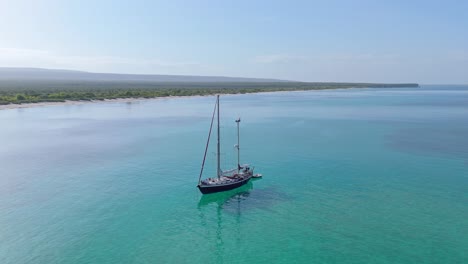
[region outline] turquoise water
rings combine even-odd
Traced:
[[[103,103],[0,110],[0,263],[311,263],[468,263],[468,86],[424,86],[410,89],[358,89],[221,96],[222,130],[222,160],[225,170],[235,165],[235,118],[241,115],[241,160],[252,164],[264,177],[234,191],[202,197],[196,186],[215,97],[204,97],[152,100],[129,103]],[[206,178],[215,174],[215,149],[213,144],[207,157]]]

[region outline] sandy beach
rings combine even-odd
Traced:
[[[185,98],[203,97],[210,96],[216,96],[214,95],[191,95],[189,96],[171,96],[165,97],[143,98],[126,98],[108,99],[100,100],[78,101],[73,101],[67,100],[63,102],[44,102],[32,103],[16,104],[0,105],[0,110],[39,107],[59,105],[77,105],[95,103],[128,103],[141,101],[154,100],[163,100]],[[314,90],[305,90],[283,91],[266,91],[262,92],[248,93],[249,94],[254,94],[285,93],[292,93],[310,91],[317,91],[330,90],[328,89],[318,89]],[[341,88],[329,89],[332,90],[338,90],[361,89],[372,89],[370,88],[348,87],[350,88]],[[239,96],[244,94],[222,94],[222,96]]]
[[[191,95],[189,96],[171,96],[165,97],[143,98],[144,97],[138,98],[127,98],[107,99],[101,100],[79,101],[73,101],[67,100],[63,102],[44,102],[32,103],[16,104],[0,105],[0,110],[14,109],[23,108],[42,107],[47,106],[70,105],[77,105],[95,103],[126,103],[142,101],[153,100],[163,100],[185,98],[189,98],[211,96],[215,95]],[[267,93],[290,92],[301,92],[301,90],[296,91],[278,91],[258,92],[255,93]],[[224,96],[232,96],[241,95],[243,94],[221,94]]]
[[[144,98],[127,98],[109,99],[101,100],[79,101],[72,101],[68,100],[63,102],[44,102],[32,103],[16,104],[0,105],[0,110],[16,109],[23,108],[43,107],[47,106],[70,105],[76,105],[96,103],[128,103],[141,101],[154,100],[162,100],[182,98],[199,97],[202,95],[196,95],[192,96],[174,96],[166,97]]]
[[[123,98],[121,99],[110,99],[102,100],[80,101],[75,101],[53,102],[42,102],[34,103],[16,104],[0,105],[0,110],[14,109],[21,108],[43,107],[45,106],[64,105],[77,105],[94,103],[119,102],[131,102],[143,100],[149,100],[145,98]],[[151,98],[154,99],[158,99],[156,98]]]

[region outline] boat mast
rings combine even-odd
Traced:
[[[199,177],[198,184],[199,186],[201,182],[201,179],[203,172],[205,162],[207,153],[210,140],[212,129],[214,119],[216,111],[217,105],[217,103],[215,103],[215,107],[214,108],[212,117],[210,127],[207,141],[204,154],[203,160]]]
[[[220,124],[219,99],[219,95],[217,95],[217,174],[219,179],[221,175],[220,160]]]
[[[240,117],[235,121],[237,124],[237,135],[238,143],[237,141],[238,162],[237,171],[239,175],[240,167],[240,133],[239,126],[241,119],[240,121]]]

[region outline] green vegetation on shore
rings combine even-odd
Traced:
[[[417,87],[419,84],[386,84],[364,83],[316,83],[294,82],[248,83],[216,83],[212,82],[208,83],[192,82],[194,83],[174,82],[169,83],[147,82],[79,81],[8,81],[4,80],[0,82],[0,104],[16,104],[46,102],[83,101],[125,98],[150,98],[176,96],[210,95],[215,94],[236,94],[281,91],[317,90],[326,89],[355,88],[380,88]]]

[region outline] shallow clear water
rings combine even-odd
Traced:
[[[103,103],[0,110],[0,263],[315,263],[468,263],[468,86],[425,86],[410,89],[358,89],[221,96],[222,128],[222,160],[225,170],[235,166],[235,118],[241,115],[241,160],[252,164],[265,177],[234,191],[202,197],[196,186],[215,97],[151,100],[132,103]],[[211,177],[215,172],[215,147],[211,146],[204,176]]]

